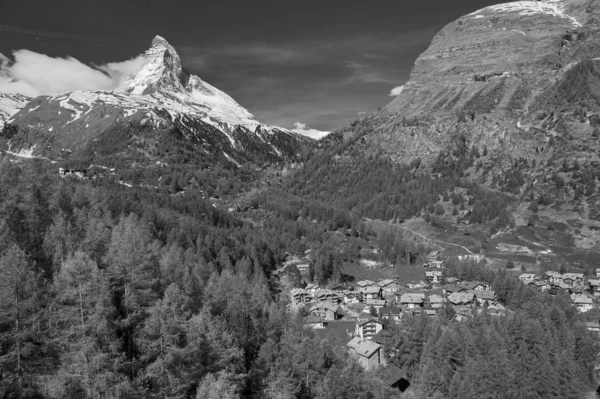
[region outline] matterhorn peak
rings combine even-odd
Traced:
[[[162,36],[157,36],[153,39],[151,47],[144,54],[146,61],[140,70],[120,84],[115,91],[141,95],[150,94],[158,90],[177,91],[184,90],[184,85],[186,84],[187,76],[182,67],[180,57],[172,46]]]

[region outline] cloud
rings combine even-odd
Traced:
[[[390,91],[389,96],[395,97],[402,93],[403,89],[404,89],[404,85],[402,85],[400,86],[395,87]]]
[[[391,83],[395,81],[395,75],[397,75],[397,70],[395,69],[378,67],[355,61],[349,60],[351,61],[346,61],[345,66],[351,69],[352,73],[349,79],[350,82],[375,83]]]
[[[14,62],[1,54],[0,61],[0,92],[26,95],[32,97],[40,95],[56,95],[77,90],[113,90],[127,76],[138,71],[143,64],[143,56],[139,56],[133,59],[122,62],[109,63],[92,67],[87,65],[72,57],[56,58],[27,50],[18,50],[13,53]]]
[[[331,132],[326,131],[322,131],[315,129],[310,128],[307,124],[299,122],[295,122],[293,125],[292,131],[312,138],[318,140],[324,137]]]

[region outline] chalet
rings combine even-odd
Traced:
[[[444,298],[438,295],[434,294],[430,296],[429,295],[428,300],[431,309],[437,309],[442,308],[444,304]]]
[[[318,303],[312,306],[308,311],[311,316],[315,316],[321,318],[325,320],[334,320],[338,319],[339,306],[324,302],[322,303]]]
[[[320,287],[316,284],[314,284],[310,283],[312,284],[307,284],[304,288],[306,292],[311,294],[311,295]]]
[[[484,291],[491,290],[491,285],[487,283],[476,281],[465,281],[461,283],[456,284],[459,286],[463,288],[468,291],[469,290]]]
[[[370,280],[360,280],[362,281],[358,281],[356,284],[357,289],[362,289],[377,285],[376,283]]]
[[[481,305],[487,304],[488,305],[496,304],[497,302],[497,296],[495,292],[493,291],[473,291],[476,301]]]
[[[421,293],[407,293],[400,296],[400,304],[405,307],[409,309],[422,308],[424,304],[424,299],[425,295]]]
[[[422,281],[413,281],[406,284],[406,287],[412,289],[418,289],[423,288],[425,287],[425,283]]]
[[[386,306],[387,301],[382,299],[367,299],[366,302],[365,302],[368,309],[369,310],[371,306],[375,308],[377,310]]]
[[[519,279],[523,281],[528,280],[534,280],[536,276],[532,273],[524,273],[519,276]]]
[[[386,320],[392,320],[398,323],[401,319],[402,310],[400,308],[392,306],[388,306],[390,307],[383,307],[379,309],[379,314],[381,319]]]
[[[583,273],[564,273],[563,276],[563,282],[570,285],[571,286],[580,286],[584,285],[585,277]]]
[[[400,288],[398,282],[395,280],[390,279],[386,279],[381,281],[377,284],[382,288],[382,290],[385,294],[389,294],[394,292]]]
[[[541,280],[530,280],[528,281],[523,281],[524,284],[527,285],[534,287],[543,292],[548,291],[551,287],[551,286],[548,282]]]
[[[362,292],[358,291],[348,291],[344,294],[343,299],[344,303],[349,304],[353,304],[362,302],[363,298],[363,296]]]
[[[381,381],[390,387],[395,388],[402,392],[406,391],[410,385],[408,378],[404,372],[396,366],[392,364],[380,368],[377,372],[377,375]]]
[[[354,357],[365,370],[373,370],[377,368],[381,365],[385,365],[386,363],[383,351],[383,347],[381,345],[371,341],[362,339],[359,337],[354,337],[346,346],[350,356]]]
[[[337,293],[333,291],[325,289],[318,289],[314,291],[313,296],[317,302],[323,302],[333,304],[338,304],[339,300]]]
[[[376,334],[383,329],[383,324],[380,320],[373,318],[369,318],[365,319],[358,319],[356,322],[355,335],[360,337],[360,338],[369,340]]]
[[[304,289],[300,288],[295,288],[290,291],[290,293],[291,299],[293,304],[305,303],[309,301],[312,296],[305,291]]]
[[[459,285],[453,284],[446,284],[442,286],[442,290],[444,295],[449,295],[453,293],[463,292],[467,289]]]
[[[571,295],[571,297],[572,302],[579,312],[586,312],[592,309],[593,307],[593,303],[592,299],[585,295],[579,294],[575,294]]]
[[[445,268],[445,263],[444,261],[436,260],[430,260],[426,265],[428,266],[426,267],[441,269]]]
[[[487,311],[489,315],[494,316],[505,316],[506,314],[506,310],[504,306],[500,304],[495,304],[489,305]]]
[[[330,290],[336,293],[339,297],[343,297],[344,296],[346,292],[352,291],[354,288],[352,284],[345,282],[344,283],[338,284],[330,288]]]
[[[443,272],[440,270],[430,270],[432,271],[427,271],[425,272],[426,278],[427,281],[431,283],[440,283],[441,281]]]
[[[367,287],[360,290],[362,292],[364,300],[377,299],[381,299],[382,295],[382,291],[381,287],[377,286],[373,286],[371,287]]]
[[[600,279],[589,279],[588,283],[589,283],[590,290],[593,295],[597,297],[600,296]]]
[[[600,268],[596,268],[595,271],[595,273],[596,277],[600,277]]]
[[[454,284],[461,283],[463,280],[459,278],[455,277],[449,277],[445,279],[448,284]]]
[[[562,283],[563,274],[553,271],[548,271],[545,273],[549,282],[555,284]]]
[[[81,179],[85,178],[87,174],[87,169],[69,169],[59,168],[59,175],[61,178],[70,177]]]
[[[429,317],[434,318],[437,314],[438,309],[425,309],[425,314]]]
[[[306,273],[309,271],[310,265],[309,263],[300,263],[296,264],[297,269],[302,273]]]
[[[449,302],[453,305],[457,306],[461,305],[466,306],[471,305],[474,301],[474,295],[473,293],[465,292],[455,292],[453,293],[447,297],[448,302]]]

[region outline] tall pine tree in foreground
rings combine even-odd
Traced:
[[[26,390],[35,389],[34,376],[39,366],[40,330],[39,326],[41,314],[38,298],[41,289],[38,277],[24,252],[13,244],[0,258],[0,343],[0,370],[8,373],[8,378],[1,380],[2,387],[16,393],[17,396],[23,395]]]

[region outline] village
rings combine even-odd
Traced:
[[[491,317],[502,317],[512,312],[501,304],[490,284],[482,281],[465,281],[455,277],[447,277],[444,272],[448,258],[442,259],[434,254],[429,256],[424,266],[424,279],[401,285],[397,279],[384,279],[379,281],[363,280],[330,285],[326,287],[304,282],[298,287],[289,290],[289,308],[291,312],[304,315],[304,324],[312,329],[319,336],[335,339],[344,344],[348,353],[355,358],[367,370],[376,370],[384,382],[403,391],[410,385],[403,371],[392,365],[387,365],[386,356],[395,349],[387,346],[388,340],[384,331],[393,324],[401,325],[403,318],[409,316],[420,316],[435,317],[441,312],[457,321],[465,320],[485,310]],[[568,296],[578,312],[585,314],[588,329],[600,333],[600,267],[593,277],[588,278],[582,273],[562,273],[550,271],[537,275],[533,273],[524,273],[517,277],[525,285],[550,295],[556,295],[560,292]],[[291,256],[285,267],[296,267],[303,276],[310,267],[310,250],[302,257]],[[463,255],[460,260],[483,261],[482,255]]]

